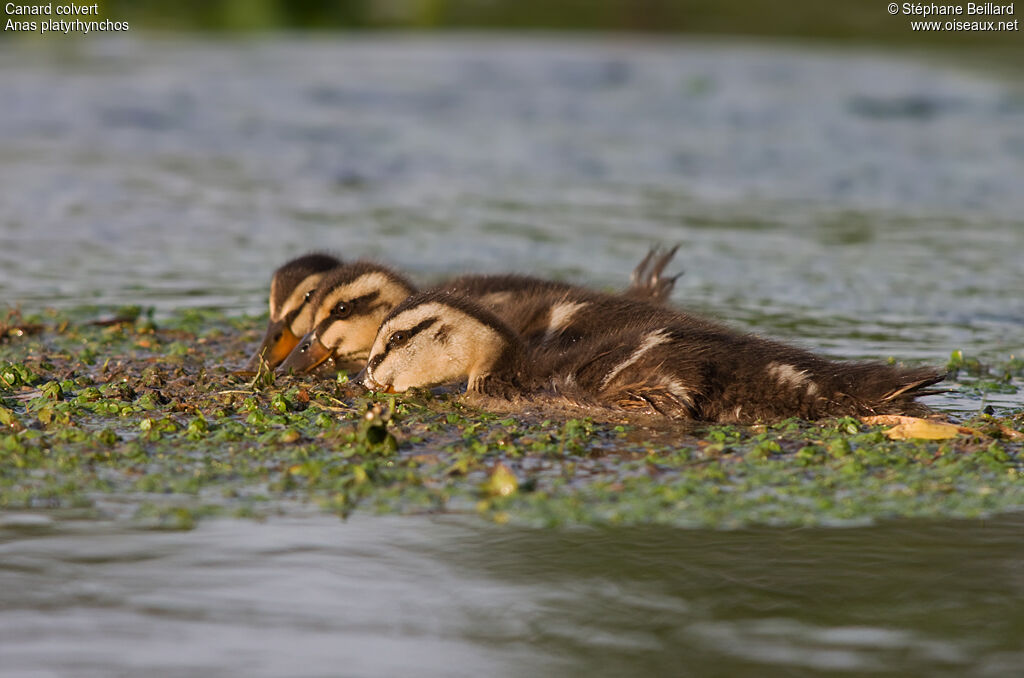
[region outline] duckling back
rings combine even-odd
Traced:
[[[435,291],[471,298],[492,313],[520,337],[527,348],[544,349],[558,353],[572,350],[576,344],[590,337],[605,334],[617,328],[646,327],[653,323],[664,324],[683,322],[696,327],[727,329],[718,323],[670,308],[650,299],[653,292],[627,292],[619,294],[603,293],[564,283],[518,275],[464,276],[438,287]]]
[[[578,402],[694,420],[727,423],[747,423],[777,420],[795,416],[810,419],[833,416],[923,412],[925,408],[914,399],[927,393],[926,388],[943,380],[946,375],[932,368],[905,368],[876,363],[846,363],[829,360],[800,349],[752,335],[735,333],[723,327],[690,323],[681,318],[665,325],[653,321],[620,328],[590,338],[568,353],[541,348],[529,356],[536,378],[532,387],[553,390]]]
[[[667,249],[652,248],[632,272],[630,286],[617,294],[606,293],[563,282],[516,274],[494,275],[467,275],[455,278],[434,288],[438,291],[470,298],[495,315],[522,338],[527,345],[549,344],[564,351],[583,338],[608,329],[607,320],[612,317],[617,324],[629,323],[631,315],[638,313],[646,319],[653,317],[659,322],[668,322],[680,315],[679,311],[671,310],[664,305],[672,291],[678,276],[666,276],[663,271],[678,250],[678,246]],[[686,316],[690,322],[701,322],[698,318]]]

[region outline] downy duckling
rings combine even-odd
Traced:
[[[309,302],[320,281],[326,273],[342,264],[338,258],[321,252],[314,252],[291,260],[276,269],[272,277],[269,299],[269,309],[270,319],[263,341],[248,363],[246,370],[257,371],[262,360],[271,369],[278,366],[299,343],[299,338],[308,332],[312,324],[312,309]]]
[[[494,314],[476,302],[451,293],[431,291],[407,298],[387,316],[376,335],[361,382],[373,390],[390,392],[467,381],[467,392],[514,400],[523,397],[554,396],[567,404],[689,420],[724,423],[749,423],[797,416],[809,419],[832,416],[922,412],[925,408],[913,399],[931,392],[924,389],[943,380],[946,374],[929,367],[905,368],[876,363],[846,363],[829,360],[800,349],[752,335],[738,333],[713,323],[694,323],[686,315],[669,319],[648,303],[618,300],[619,317],[605,317],[606,332],[587,335],[569,349],[540,343],[531,347]],[[592,303],[600,303],[603,295],[593,294]]]
[[[337,268],[325,276],[311,298],[309,305],[311,311],[310,328],[280,366],[281,371],[309,372],[330,358],[342,365],[361,367],[383,318],[404,299],[416,291],[412,283],[387,267],[368,261],[358,261]]]
[[[391,309],[417,290],[409,281],[386,267],[371,262],[361,261],[340,267],[323,278],[310,303],[313,309],[312,330],[304,337],[280,367],[281,371],[308,372],[330,358],[345,366],[359,368],[363,366],[380,323]],[[584,331],[585,316],[578,313],[584,306],[577,298],[590,292],[572,284],[519,275],[500,275],[463,275],[433,288],[473,298],[499,316],[504,322],[529,341],[557,335],[560,341],[576,341],[575,329]],[[664,301],[671,291],[677,276],[665,277],[661,273],[678,248],[668,250],[652,249],[633,272],[631,286],[621,295],[660,302]]]

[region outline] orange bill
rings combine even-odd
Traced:
[[[323,345],[316,336],[315,331],[307,334],[300,340],[279,368],[281,372],[308,373],[332,356],[332,350]]]
[[[278,366],[286,358],[300,341],[282,321],[269,323],[264,339],[259,348],[252,357],[247,367],[248,371],[258,371],[261,358],[271,370]]]

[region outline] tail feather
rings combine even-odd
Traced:
[[[915,399],[937,391],[929,388],[947,378],[944,372],[928,367],[905,368],[878,363],[841,363],[809,356],[790,354],[788,360],[769,361],[765,367],[747,367],[742,375],[719,393],[713,393],[705,400],[706,418],[719,421],[738,422],[757,420],[769,421],[795,416],[811,419],[834,416],[864,416],[884,414],[924,414],[928,409]]]
[[[916,398],[944,390],[926,388],[942,381],[947,377],[947,373],[928,367],[908,368],[877,364],[858,364],[850,366],[842,381],[847,382],[835,392],[835,398],[831,399],[838,408],[829,414],[842,415],[887,414],[906,414],[919,413],[927,408],[915,402]]]
[[[637,266],[631,274],[631,286],[625,291],[625,296],[657,303],[665,302],[674,288],[675,282],[682,273],[672,276],[663,276],[664,269],[677,252],[679,245],[675,246],[666,250],[656,247],[651,248],[645,257]]]
[[[937,394],[946,392],[949,389],[925,389],[925,387],[933,385],[942,381],[948,377],[948,373],[940,373],[930,369],[926,368],[929,373],[921,378],[897,388],[882,398],[883,403],[906,397],[915,398],[927,395]]]

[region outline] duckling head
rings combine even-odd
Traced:
[[[263,341],[250,360],[247,369],[253,371],[259,368],[261,360],[273,368],[282,362],[299,342],[299,338],[312,327],[312,308],[309,303],[320,281],[328,271],[341,265],[341,261],[335,257],[324,253],[311,253],[289,261],[277,269],[272,276],[269,303],[270,320]]]
[[[468,381],[468,390],[485,392],[488,382],[513,383],[518,375],[521,348],[518,338],[495,316],[477,304],[450,292],[434,291],[417,294],[408,298],[387,316],[377,332],[361,380],[369,389],[387,392],[401,392],[416,387],[424,387]]]
[[[299,373],[309,372],[329,358],[345,364],[361,364],[365,360],[381,322],[387,314],[414,291],[412,284],[391,270],[372,262],[360,261],[338,267],[322,279],[309,304],[311,311],[310,329],[298,342],[279,369]]]

